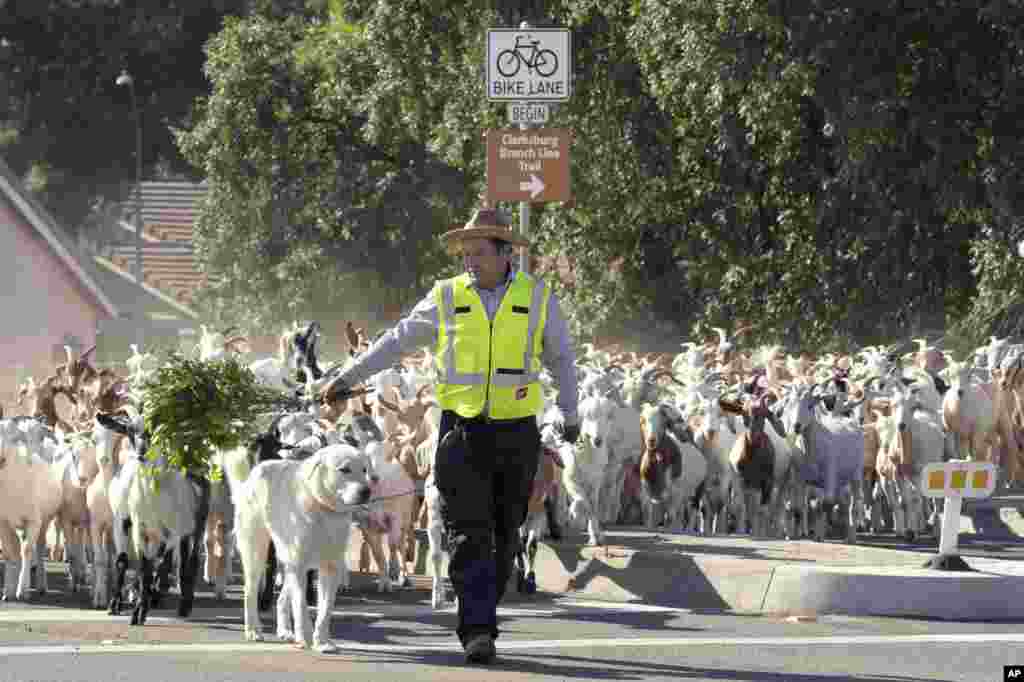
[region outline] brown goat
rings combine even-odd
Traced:
[[[41,384],[36,384],[34,378],[30,377],[19,386],[17,405],[24,405],[29,415],[38,419],[52,428],[60,427],[66,434],[74,432],[73,427],[61,417],[57,410],[56,401],[56,395],[63,395],[75,406],[77,402],[74,396],[67,387],[54,375],[44,380]]]

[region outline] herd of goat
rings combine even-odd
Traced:
[[[590,544],[603,545],[605,526],[633,523],[698,533],[823,539],[838,531],[851,544],[859,532],[894,532],[910,540],[929,531],[939,534],[940,504],[922,496],[919,478],[926,464],[955,458],[997,462],[1002,486],[1024,479],[1024,354],[1021,347],[997,338],[960,361],[920,339],[908,353],[906,346],[870,347],[848,355],[792,355],[774,345],[742,350],[737,337],[718,329],[718,342],[683,344],[678,354],[644,354],[582,344],[578,356],[581,436],[574,446],[561,441],[551,379],[545,375],[546,407],[537,417],[542,427],[542,451],[517,564],[519,589],[536,590],[533,566],[538,540],[571,525],[584,530]],[[431,478],[441,412],[432,395],[432,356],[426,352],[376,376],[368,392],[325,403],[317,390],[370,345],[364,332],[347,326],[348,353],[324,371],[319,356],[319,324],[290,328],[281,335],[278,356],[246,362],[261,383],[308,399],[306,408],[272,415],[252,444],[214,457],[228,475],[216,482],[157,467],[160,485],[151,486],[146,455],[148,432],[141,415],[147,382],[158,368],[159,358],[135,347],[122,372],[93,366],[90,349],[78,355],[67,349],[67,361],[41,382],[30,378],[18,388],[22,415],[0,418],[0,548],[5,563],[3,599],[24,599],[47,589],[46,570],[32,570],[45,555],[67,562],[70,590],[90,587],[93,606],[119,613],[126,594],[134,604],[132,623],[141,623],[170,587],[172,567],[178,564],[179,616],[190,614],[198,579],[200,554],[205,555],[203,577],[223,599],[231,574],[236,532],[233,498],[254,466],[269,460],[301,460],[335,444],[347,443],[365,453],[372,472],[372,496],[351,518],[378,570],[381,591],[406,585],[416,526],[427,528],[435,608],[445,601],[439,500]],[[250,353],[245,337],[204,328],[194,353],[203,361]],[[273,543],[260,584],[260,611],[269,608],[275,580]],[[279,600],[279,636],[296,637],[288,625]],[[341,565],[341,588],[348,587],[348,564]],[[359,568],[369,569],[366,552]]]

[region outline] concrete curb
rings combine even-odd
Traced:
[[[716,540],[716,546],[700,538],[678,537],[672,542],[650,543],[648,538],[614,536],[609,532],[609,542],[623,542],[597,548],[566,542],[541,545],[535,562],[539,590],[574,598],[623,603],[642,603],[707,612],[777,615],[835,614],[914,617],[959,620],[1024,620],[1024,602],[1007,596],[1024,592],[1024,562],[967,559],[980,572],[946,572],[921,568],[928,554],[898,550],[806,542],[794,552],[792,544],[770,541]],[[806,556],[775,560],[769,556],[799,555],[802,550]],[[744,548],[747,556],[728,556]]]
[[[783,565],[777,567],[770,587],[766,592],[762,611],[766,613],[788,613],[805,612],[870,616],[917,617],[965,621],[1024,620],[1024,602],[1007,597],[1024,590],[1024,577],[974,572],[946,572],[923,569],[915,570],[907,568],[891,569],[865,566],[853,567]]]

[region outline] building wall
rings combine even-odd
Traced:
[[[0,197],[0,307],[5,313],[4,329],[0,335],[0,400],[5,414],[19,414],[21,409],[14,406],[18,384],[30,375],[40,380],[51,374],[55,365],[64,359],[62,346],[67,343],[81,350],[95,343],[96,331],[100,320],[107,317],[100,305],[42,237],[5,198]]]

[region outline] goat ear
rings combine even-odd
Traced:
[[[345,330],[346,336],[350,346],[354,351],[359,345],[359,337],[351,321],[347,321]]]

